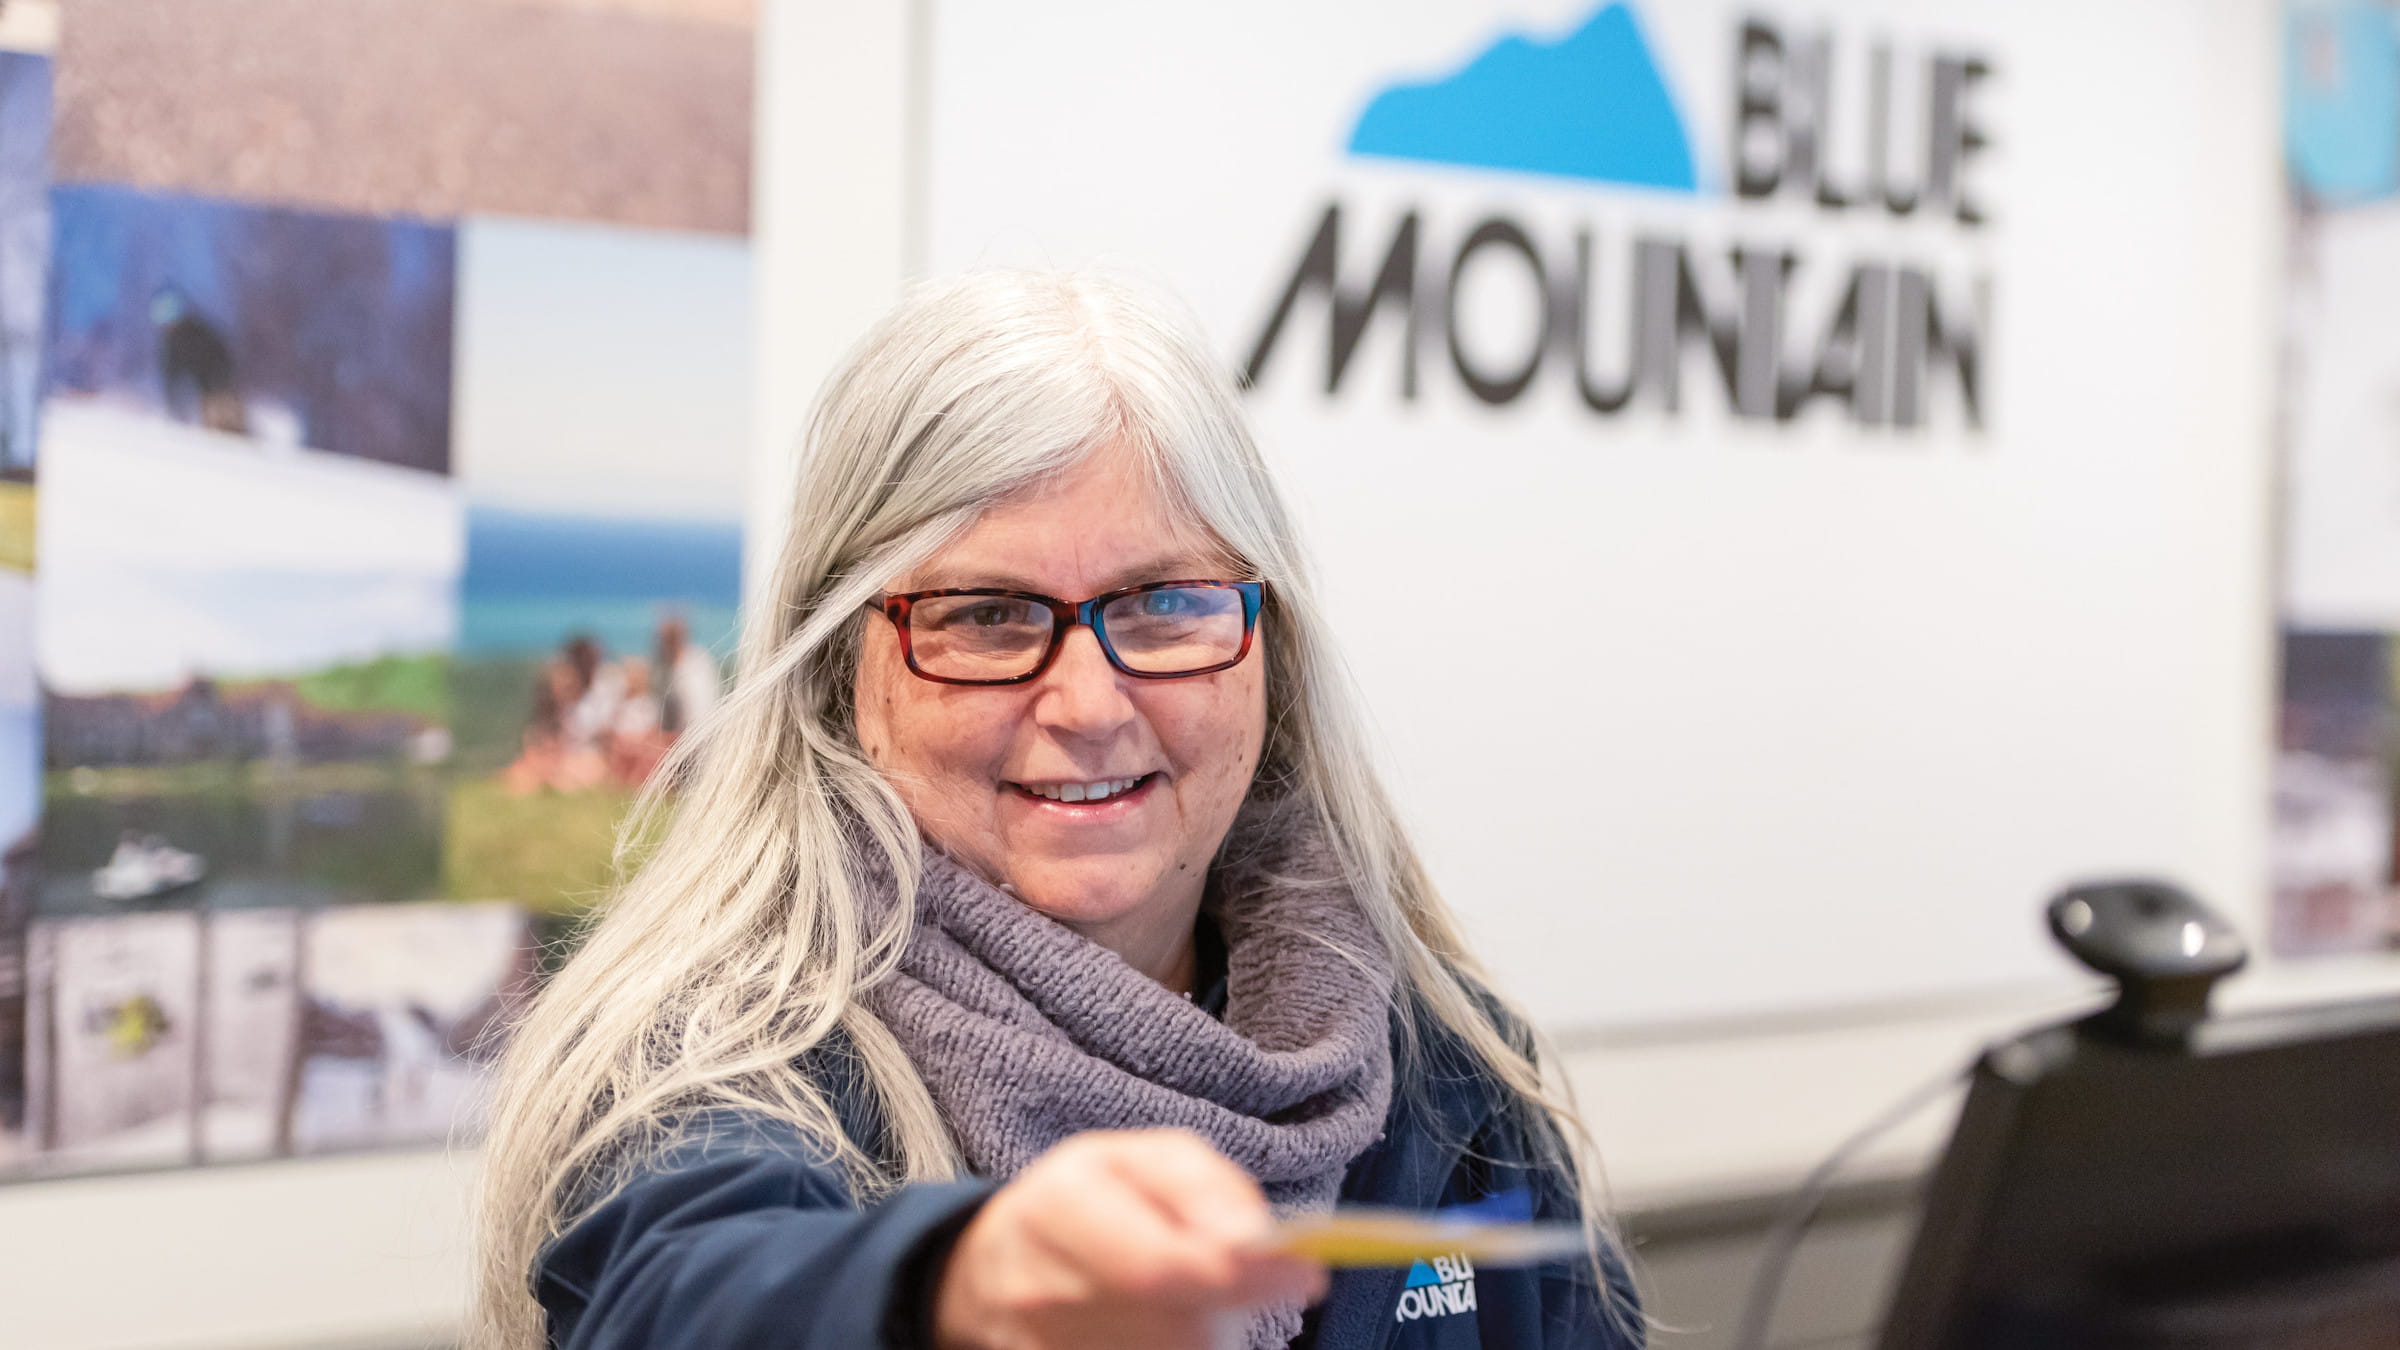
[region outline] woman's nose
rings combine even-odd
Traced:
[[[1084,737],[1104,735],[1114,731],[1135,717],[1135,709],[1123,686],[1124,678],[1107,658],[1091,628],[1079,626],[1068,634],[1058,655],[1037,682],[1036,720],[1051,729]]]

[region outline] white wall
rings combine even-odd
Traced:
[[[1414,229],[1416,392],[1404,386],[1401,316],[1377,314],[1337,395],[1324,387],[1329,305],[1315,293],[1291,309],[1246,404],[1314,550],[1328,613],[1381,734],[1395,797],[1443,891],[1501,982],[1548,1024],[1586,1030],[1822,1011],[2043,985],[2058,978],[2036,906],[2065,880],[2094,873],[2161,872],[2248,908],[2259,889],[2264,449],[2271,401],[2276,163],[2267,10],[2181,1],[1865,0],[1809,5],[1573,0],[1316,0],[1293,29],[1279,0],[1133,8],[1095,0],[943,0],[933,7],[928,266],[1120,264],[1163,279],[1191,300],[1229,365],[1256,351],[1309,244],[1338,209],[1340,283],[1362,294],[1390,242]],[[1903,429],[1819,401],[1789,420],[1740,415],[1697,353],[1683,364],[1680,408],[1646,391],[1614,414],[1586,409],[1571,369],[1621,370],[1629,316],[1647,341],[1669,325],[1630,270],[1637,240],[1680,249],[1715,313],[1742,313],[1731,250],[1783,252],[1789,287],[1736,324],[1742,360],[1801,379],[1848,280],[1890,265],[1932,277],[1953,324],[1986,286],[1978,426],[1931,370],[1932,416]],[[1739,34],[1762,20],[1789,54],[1827,41],[1835,83],[1823,157],[1846,193],[1866,181],[1869,63],[1887,49],[1897,78],[1888,142],[1916,145],[1926,62],[1963,52],[1990,66],[1969,107],[1989,146],[1964,171],[1983,223],[1929,202],[1909,212],[1823,204],[1822,190],[1742,197],[1729,190]],[[1509,167],[1532,126],[1568,124],[1596,88],[1624,100],[1646,50],[1700,178],[1691,192]],[[1543,291],[1507,248],[1450,265],[1476,225],[1528,236],[1554,291],[1588,247],[1587,352],[1545,346]],[[1479,143],[1495,167],[1349,150],[1362,107],[1426,107],[1404,148]],[[1524,395],[1494,406],[1449,369],[1459,348],[1500,370],[1544,352]],[[1504,101],[1463,74],[1508,63]],[[1618,117],[1574,138],[1605,146]]]
[[[456,1335],[469,1279],[465,1218],[475,1159],[411,1152],[360,1157],[225,1167],[0,1186],[0,1341],[17,1350],[147,1350],[153,1346],[204,1350],[336,1350],[347,1345],[437,1345]]]
[[[746,570],[754,585],[767,569],[783,531],[783,500],[795,448],[816,387],[848,348],[891,304],[921,251],[915,207],[922,171],[919,4],[906,0],[851,4],[767,0],[761,15],[753,227],[758,279],[757,490],[748,523]]]

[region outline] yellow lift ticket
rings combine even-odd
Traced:
[[[1313,1260],[1332,1268],[1407,1266],[1417,1261],[1462,1254],[1477,1266],[1511,1266],[1537,1264],[1580,1256],[1586,1251],[1584,1231],[1578,1224],[1551,1222],[1511,1222],[1401,1210],[1354,1207],[1285,1219],[1265,1241],[1272,1250]]]

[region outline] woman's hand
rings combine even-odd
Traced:
[[[1313,1301],[1325,1292],[1327,1272],[1314,1262],[1254,1250],[1271,1225],[1271,1211],[1253,1179],[1194,1134],[1175,1130],[1088,1132],[1055,1146],[995,1193],[958,1236],[935,1295],[935,1339],[940,1350],[1210,1350],[1256,1306],[1283,1300]]]

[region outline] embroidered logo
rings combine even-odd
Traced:
[[[1464,1251],[1414,1262],[1396,1308],[1396,1321],[1402,1322],[1474,1311],[1477,1305],[1473,1266]]]

